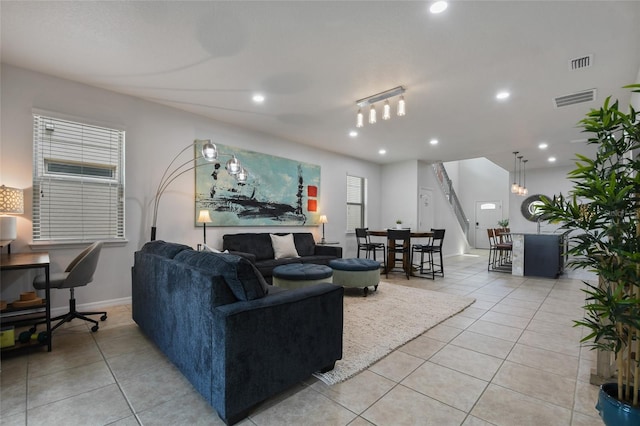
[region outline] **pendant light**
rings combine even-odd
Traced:
[[[400,116],[405,116],[406,113],[404,96],[402,95],[401,95],[398,102],[398,106],[397,115]]]
[[[525,159],[524,161],[523,159],[523,186],[522,188],[521,195],[525,196],[528,194],[528,190],[526,186],[526,162],[529,161]]]
[[[516,152],[513,152],[514,156],[514,161],[513,178],[513,182],[511,186],[511,192],[515,194],[517,194],[519,189],[519,185],[516,183],[517,163],[517,157],[518,151],[514,151]]]
[[[522,195],[522,190],[523,188],[521,184],[522,170],[522,160],[523,156],[518,156],[519,163],[518,180],[518,189],[517,193],[518,195]]]
[[[382,115],[383,120],[388,120],[391,118],[390,109],[391,111],[390,105],[388,100],[386,100],[384,104],[383,111],[383,117]]]
[[[373,105],[370,106],[369,117],[369,123],[371,124],[375,124],[377,121],[376,117],[376,113],[375,106]]]
[[[362,128],[363,126],[363,114],[361,110],[362,109],[358,109],[357,116],[356,128]]]

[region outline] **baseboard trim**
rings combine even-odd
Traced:
[[[131,297],[126,297],[124,298],[120,298],[82,304],[76,307],[78,311],[96,311],[108,307],[131,304]],[[68,305],[63,307],[55,308],[51,308],[51,316],[53,317],[67,313],[69,309]]]

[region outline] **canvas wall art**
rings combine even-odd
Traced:
[[[212,222],[206,226],[317,226],[319,222],[320,166],[266,154],[241,149],[216,143],[220,155],[218,165],[205,161],[200,155],[196,146],[195,157],[197,166],[195,170],[195,201],[194,222],[198,226],[202,226],[196,222],[200,209],[209,209]],[[238,183],[225,169],[225,165],[231,156],[221,154],[234,154],[248,172],[249,176],[246,183]]]

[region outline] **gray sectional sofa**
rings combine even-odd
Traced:
[[[301,289],[283,290],[267,285],[262,276],[247,259],[235,255],[193,251],[189,246],[158,241],[146,243],[136,254],[132,274],[132,302],[133,318],[140,328],[178,368],[199,392],[214,408],[225,423],[232,424],[244,419],[255,405],[305,379],[317,371],[329,371],[342,356],[343,304],[343,288],[329,283],[322,283]]]
[[[334,245],[317,245],[312,233],[297,232],[292,234],[297,252],[300,257],[294,257],[275,259],[270,233],[249,233],[227,234],[223,235],[223,250],[227,250],[231,253],[247,258],[255,265],[268,282],[272,283],[272,271],[277,266],[292,263],[310,263],[326,265],[333,259],[342,258],[342,248]],[[274,233],[280,236],[287,235],[287,233]]]

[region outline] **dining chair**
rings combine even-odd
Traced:
[[[416,253],[420,253],[420,263],[413,265],[417,267],[419,275],[427,277],[427,279],[429,274],[431,279],[435,279],[436,273],[440,276],[444,277],[444,273],[442,249],[445,233],[445,229],[431,229],[432,235],[425,244],[415,244],[412,246],[411,263],[414,264],[413,258]],[[435,255],[437,254],[439,258],[439,263],[435,263]],[[428,263],[429,266],[425,273],[424,263]],[[428,256],[425,262],[425,254]]]
[[[387,229],[387,264],[385,269],[387,279],[389,271],[395,269],[396,263],[397,261],[401,261],[402,267],[408,280],[410,278],[411,270],[411,263],[410,259],[411,255],[410,250],[410,229]]]
[[[368,232],[368,228],[357,228],[355,229],[357,241],[357,257],[360,258],[360,250],[364,251],[367,259],[370,258],[370,253],[373,253],[373,260],[377,260],[376,257],[376,252],[381,251],[382,253],[384,265],[386,265],[386,247],[384,243],[378,242],[371,242],[370,236]]]

